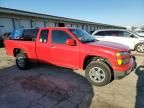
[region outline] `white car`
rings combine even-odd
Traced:
[[[136,33],[142,37],[144,37],[144,30],[140,30],[136,31]]]
[[[122,29],[104,29],[100,30],[97,30],[92,33],[93,37],[94,35],[97,40],[107,41],[119,43],[126,45],[132,50],[136,50],[137,52],[144,53],[144,38],[139,36],[139,35],[136,34],[130,31]]]

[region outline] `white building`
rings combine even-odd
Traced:
[[[54,26],[61,27],[65,27],[63,26],[70,27],[74,27],[83,29],[89,32],[97,29],[114,28],[118,29],[116,28],[126,29],[126,28],[118,26],[111,25],[99,23],[86,21],[74,19],[62,17],[55,16],[43,14],[31,12],[23,11],[14,9],[4,8],[0,7],[0,35],[6,32],[10,32],[14,30],[14,29],[21,28],[28,28],[45,27],[56,27]]]

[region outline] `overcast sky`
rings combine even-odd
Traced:
[[[134,26],[140,26],[144,25],[144,0],[0,0],[0,5],[1,7],[5,7],[22,10],[35,12],[40,13],[42,13],[50,15],[54,15],[59,16],[72,18],[84,20],[97,22],[110,24],[124,26],[128,27],[133,25]]]

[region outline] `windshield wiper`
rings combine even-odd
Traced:
[[[94,39],[92,40],[82,40],[83,43],[95,42],[97,40]]]

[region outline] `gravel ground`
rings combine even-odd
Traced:
[[[129,75],[123,79],[114,81],[108,85],[103,87],[97,87],[93,86],[88,82],[84,76],[84,72],[80,70],[74,70],[48,65],[41,64],[35,65],[30,70],[24,71],[18,70],[15,64],[13,57],[6,56],[5,51],[2,47],[0,50],[0,108],[144,108],[144,82],[143,84],[144,78],[144,69],[141,65],[144,58],[142,54],[138,54],[134,52],[132,53],[136,55],[138,65],[137,69]]]

